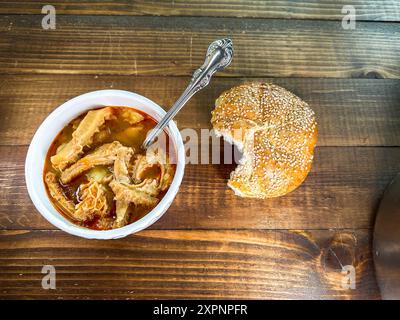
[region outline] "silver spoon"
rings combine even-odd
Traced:
[[[154,128],[150,131],[142,145],[143,149],[147,149],[154,141],[157,136],[159,135],[172,119],[181,109],[194,94],[208,85],[212,76],[215,72],[223,69],[231,63],[233,55],[233,45],[231,40],[227,38],[212,42],[208,48],[204,64],[194,72],[191,80],[188,86],[172,107]]]

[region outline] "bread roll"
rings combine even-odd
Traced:
[[[305,102],[285,89],[275,85],[266,83],[249,83],[232,88],[221,95],[216,101],[216,106],[212,114],[211,122],[216,134],[235,144],[243,154],[236,169],[231,174],[228,185],[238,196],[257,198],[268,198],[282,196],[297,188],[305,179],[311,168],[314,150],[317,140],[317,126],[314,112]]]

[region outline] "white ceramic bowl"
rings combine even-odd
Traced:
[[[58,133],[72,120],[81,114],[91,109],[101,106],[128,106],[142,111],[148,114],[158,121],[167,113],[154,102],[140,95],[126,91],[118,90],[101,90],[84,94],[67,101],[52,112],[39,127],[33,138],[28,151],[25,166],[25,176],[28,192],[36,208],[51,224],[64,231],[73,235],[93,239],[111,239],[120,238],[147,228],[160,218],[170,206],[177,193],[184,174],[185,158],[184,148],[181,136],[178,129],[173,121],[168,125],[167,130],[177,152],[177,160],[175,176],[169,189],[157,206],[140,220],[121,228],[103,231],[92,230],[75,225],[60,214],[53,206],[48,198],[43,179],[43,169],[47,152],[52,142]]]

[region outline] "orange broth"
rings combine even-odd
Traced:
[[[117,117],[111,120],[107,120],[104,126],[107,128],[107,135],[101,139],[101,142],[94,143],[89,147],[85,149],[83,156],[99,147],[103,144],[118,141],[124,146],[131,147],[135,150],[135,155],[145,153],[141,146],[147,134],[157,123],[152,117],[145,113],[135,109],[133,109],[144,117],[144,120],[132,126],[127,122]],[[88,182],[88,178],[85,172],[74,179],[70,183],[64,184],[59,180],[60,176],[60,172],[53,167],[50,158],[56,154],[57,149],[64,143],[66,143],[72,139],[72,133],[80,121],[86,116],[87,111],[69,123],[56,137],[52,143],[47,153],[43,173],[43,179],[47,172],[52,172],[56,174],[63,192],[67,199],[71,200],[76,204],[80,203],[79,194],[79,186]],[[66,212],[62,208],[51,196],[46,183],[44,182],[48,196],[52,203],[59,213],[72,222],[83,227],[96,230],[104,230],[97,224],[98,218],[88,222],[80,222],[75,220]],[[132,223],[143,217],[153,209],[153,207],[136,206],[130,203],[128,224]],[[175,173],[176,167],[175,163],[176,157],[175,150],[170,150],[169,143],[169,138],[166,132],[164,131],[166,146],[165,152],[171,163]],[[147,169],[141,178],[150,178],[157,179],[160,175],[160,170],[157,166]],[[114,199],[109,215],[110,218],[115,219],[115,201]],[[140,129],[134,129],[135,134],[134,136],[126,134],[133,127]],[[108,166],[102,166],[113,174],[113,165]],[[158,194],[159,201],[165,195],[166,191]],[[126,107],[112,107],[114,113],[118,114],[117,108],[128,108]],[[108,192],[112,193],[110,187],[106,186]]]

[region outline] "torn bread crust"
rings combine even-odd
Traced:
[[[284,150],[285,148],[267,144],[264,139],[257,138],[257,135],[266,133],[265,128],[261,127],[246,130],[244,141],[235,140],[231,135],[218,132],[215,133],[237,146],[242,155],[235,170],[231,172],[228,182],[228,186],[234,191],[236,195],[243,197],[258,198],[262,199],[281,196],[284,189],[286,194],[293,190],[304,181],[308,172],[310,169],[313,157],[313,149],[309,152],[305,151],[291,154],[291,150]],[[268,128],[277,132],[282,127],[274,127]],[[290,172],[295,173],[293,178]]]
[[[302,183],[310,170],[313,157],[313,151],[316,143],[317,129],[314,112],[310,109],[306,103],[286,90],[277,86],[266,84],[254,83],[236,87],[224,93],[217,99],[215,109],[212,113],[212,122],[216,135],[235,145],[243,155],[236,169],[231,173],[228,185],[236,194],[243,197],[266,198],[281,196],[293,190]],[[242,130],[242,134],[237,134],[236,130]]]
[[[236,146],[238,150],[242,155],[238,161],[238,165],[235,170],[230,173],[230,178],[228,181],[228,186],[233,190],[236,195],[243,197],[249,197],[248,192],[247,194],[243,192],[230,183],[236,173],[240,172],[244,177],[245,175],[248,179],[251,175],[251,165],[245,165],[248,163],[250,164],[252,161],[248,155],[247,148],[245,152],[245,143],[241,140],[238,140],[233,137],[230,131],[219,132],[221,131],[215,129],[215,134],[217,137],[221,137],[226,141],[231,144]],[[246,137],[242,140],[249,142],[249,143],[253,140],[254,136],[254,130],[249,129],[247,134],[245,133]]]
[[[64,184],[68,183],[81,174],[95,166],[102,165],[112,165],[117,158],[118,152],[125,151],[130,148],[124,146],[116,140],[114,142],[102,145],[93,152],[80,159],[75,163],[63,171],[61,175],[61,180]]]
[[[61,171],[65,169],[69,165],[77,161],[83,152],[83,148],[92,144],[94,135],[98,132],[106,120],[111,120],[114,116],[111,107],[108,107],[97,110],[93,110],[89,111],[82,121],[79,124],[76,130],[72,134],[72,139],[55,155],[51,157],[52,166]]]

